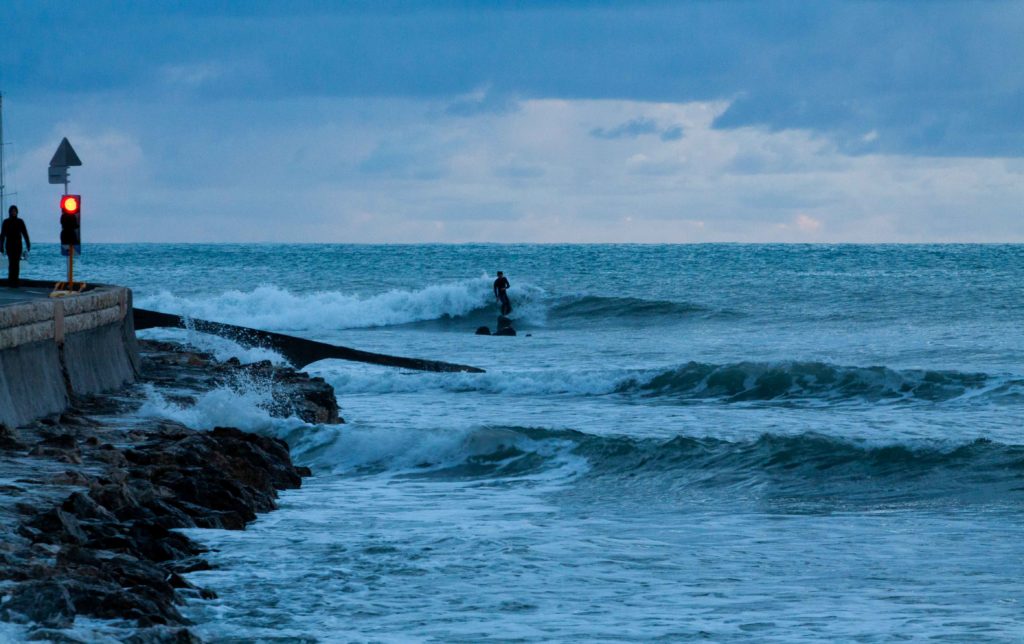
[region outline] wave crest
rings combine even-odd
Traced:
[[[933,370],[896,370],[881,366],[863,367],[840,366],[819,362],[790,362],[770,363],[744,362],[721,365],[695,362],[691,362],[648,378],[629,378],[618,386],[619,393],[635,393],[648,397],[689,400],[718,399],[726,402],[798,400],[802,399],[835,400],[854,399],[862,401],[905,400],[944,401],[982,390],[997,381],[988,374]],[[1017,381],[997,383],[1004,389]]]
[[[464,316],[487,305],[490,301],[487,279],[482,278],[445,284],[432,285],[416,291],[394,290],[370,296],[350,295],[335,291],[325,291],[297,294],[275,286],[261,286],[250,292],[230,291],[211,296],[178,296],[164,290],[155,296],[139,297],[139,306],[209,320],[276,331],[334,331],[341,329],[377,327]]]

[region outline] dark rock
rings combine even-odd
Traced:
[[[40,512],[39,508],[33,505],[27,503],[21,502],[17,502],[14,507],[17,512],[24,515],[34,516]]]
[[[109,483],[92,486],[88,495],[98,504],[115,514],[118,518],[125,519],[138,518],[139,501],[129,487],[123,483]]]
[[[175,585],[171,583],[172,575],[188,585],[184,579],[168,573],[164,568],[153,562],[140,559],[130,555],[120,554],[108,551],[77,547],[64,548],[57,556],[57,568],[72,578],[91,584],[110,584],[114,589],[121,588],[137,589],[145,587],[173,601]],[[85,609],[92,606],[84,602],[79,607],[79,612],[90,612]]]
[[[500,329],[493,335],[498,336],[516,336],[517,334],[514,328],[509,327],[505,327]]]
[[[103,447],[92,452],[92,457],[99,461],[107,464],[112,467],[125,467],[127,464],[124,454],[119,450],[113,449],[106,449]]]
[[[74,579],[67,582],[67,588],[76,611],[82,614],[108,619],[120,618],[136,620],[140,626],[149,626],[159,624],[184,624],[188,623],[173,604],[173,593],[160,592],[156,589],[143,585],[124,587],[112,582],[81,579]]]
[[[489,336],[491,333],[489,327],[485,326],[480,326],[475,330],[475,335],[485,335]]]
[[[48,444],[45,441],[33,447],[28,456],[41,457],[66,463],[75,464],[82,464],[81,452],[74,445],[70,448],[61,447]]]
[[[68,470],[50,478],[49,483],[57,485],[65,485],[86,487],[91,484],[92,479],[86,476],[81,472],[73,470]]]
[[[294,415],[309,423],[318,424],[343,424],[333,387],[320,377],[310,377],[307,373],[284,367],[274,370],[271,364],[267,361],[248,366],[251,375],[260,378],[273,378],[274,385],[273,390],[274,403],[270,410],[272,415],[284,417]]]
[[[35,517],[29,522],[28,527],[38,531],[32,541],[42,541],[48,543],[66,543],[81,544],[86,542],[88,538],[75,516],[58,508],[54,508]]]
[[[73,434],[60,433],[62,434],[52,434],[45,437],[38,445],[43,446],[66,450],[76,449],[77,442]]]
[[[65,500],[61,507],[66,512],[76,516],[80,519],[90,519],[102,521],[116,521],[116,516],[104,507],[100,505],[91,497],[81,492],[75,492]]]
[[[9,600],[0,607],[0,617],[6,621],[19,622],[31,621],[52,628],[66,628],[74,621],[75,611],[69,592],[65,585],[55,580],[35,580],[20,584],[14,588]]]
[[[43,536],[44,532],[25,524],[19,525],[16,531],[18,535],[29,540],[30,542],[37,543]]]
[[[128,532],[131,542],[131,553],[150,560],[160,562],[175,559],[181,559],[198,554],[202,551],[187,537],[179,533],[171,531],[159,524],[139,521],[132,524]]]
[[[182,509],[178,507],[172,502],[167,502],[160,500],[154,500],[145,508],[150,511],[153,521],[158,524],[169,529],[198,527],[194,519],[186,512]]]
[[[18,440],[18,434],[12,429],[3,424],[0,424],[0,449],[13,450],[21,450],[25,448],[25,446],[22,442]]]
[[[506,328],[511,328],[512,324],[512,320],[505,316],[499,316],[497,319],[497,326],[498,330]]]

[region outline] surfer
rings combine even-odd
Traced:
[[[494,282],[493,288],[496,299],[501,303],[501,315],[506,316],[512,311],[512,307],[506,291],[510,286],[508,279],[504,276],[502,271],[497,271],[497,278]]]
[[[22,237],[24,237],[26,257],[31,245],[25,222],[18,217],[18,209],[16,205],[11,205],[9,209],[9,216],[0,227],[0,254],[7,254],[9,266],[8,279],[8,285],[17,288],[20,284],[20,262],[22,258]]]

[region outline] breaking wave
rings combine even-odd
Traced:
[[[284,332],[330,330],[377,327],[465,316],[485,307],[490,302],[488,281],[483,278],[429,286],[417,291],[395,290],[371,296],[352,295],[334,291],[296,293],[274,286],[261,286],[250,292],[230,291],[210,296],[178,296],[165,291],[153,296],[139,298],[138,305],[142,307],[226,323]]]
[[[140,307],[226,323],[284,332],[314,332],[324,330],[401,326],[463,331],[494,323],[496,311],[489,278],[483,277],[427,286],[418,290],[396,290],[365,296],[333,291],[296,293],[274,286],[261,286],[251,291],[231,291],[205,296],[179,296],[166,291],[137,299]],[[553,295],[536,286],[525,284],[516,286],[510,291],[515,308],[513,315],[521,329],[562,323],[583,324],[651,324],[676,322],[693,316],[706,317],[735,315],[691,303],[589,295]]]
[[[550,479],[569,485],[573,494],[606,494],[610,485],[617,491],[612,497],[633,491],[647,499],[725,492],[733,498],[790,504],[825,503],[834,506],[863,504],[886,505],[917,503],[954,496],[964,501],[1024,504],[1024,446],[1003,444],[983,439],[961,444],[865,445],[813,433],[793,435],[764,434],[754,439],[733,441],[707,437],[678,436],[668,440],[592,435],[577,431],[497,426],[458,431],[415,432],[386,432],[354,429],[338,434],[334,446],[320,453],[321,465],[347,475],[385,474],[390,476],[454,480],[477,479]]]

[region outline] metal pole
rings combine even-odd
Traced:
[[[67,290],[69,291],[73,290],[74,243],[69,244],[68,267],[68,279]],[[65,169],[64,180],[64,196],[68,196],[68,191],[69,175]]]
[[[0,218],[6,214],[6,200],[4,160],[3,115],[3,96],[0,92]]]

